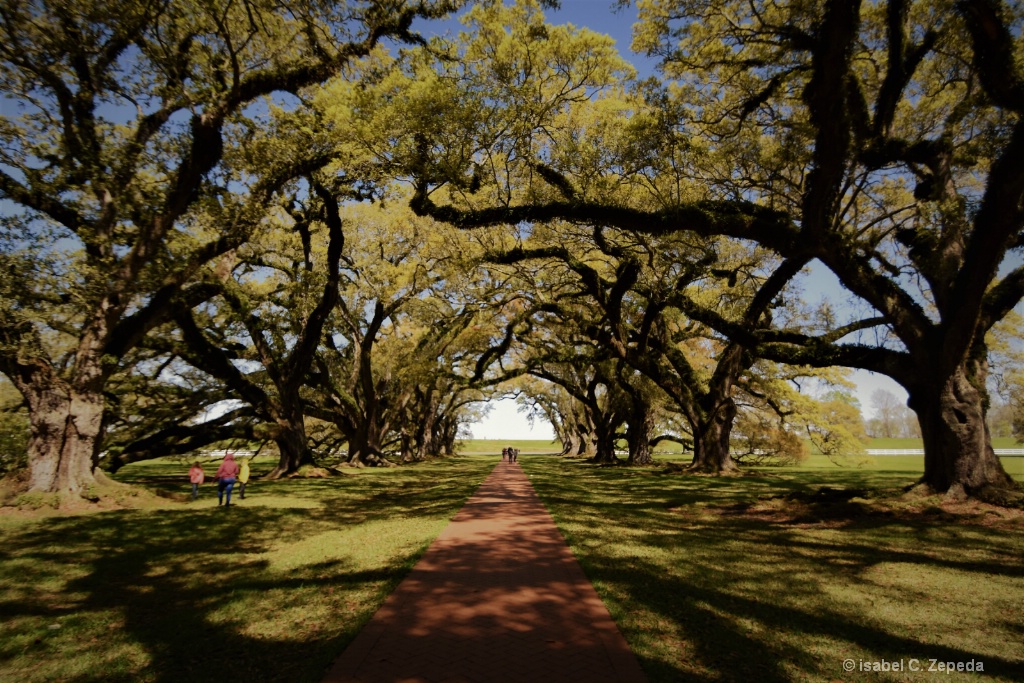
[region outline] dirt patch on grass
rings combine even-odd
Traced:
[[[838,527],[897,522],[920,524],[942,523],[1018,529],[1024,528],[1024,510],[1005,508],[974,500],[951,502],[940,496],[906,498],[900,491],[874,491],[862,489],[839,489],[823,487],[813,492],[799,492],[763,497],[753,501],[719,505],[702,505],[695,511],[692,506],[673,508],[676,513],[685,514],[697,512],[729,519],[740,519],[796,527]]]
[[[651,467],[662,468],[659,474],[670,475],[682,475],[694,477],[703,477],[712,479],[719,478],[752,478],[756,479],[779,478],[778,474],[760,469],[752,469],[741,467],[735,470],[720,472],[709,472],[698,469],[691,469],[689,465],[672,462],[666,463],[655,461]]]
[[[0,516],[11,519],[28,520],[59,516],[72,516],[127,509],[148,509],[165,507],[170,503],[181,503],[187,500],[186,496],[172,493],[158,494],[138,486],[131,486],[107,480],[91,490],[88,497],[56,493],[28,492],[19,489],[16,482],[5,481],[0,486]]]
[[[49,504],[37,506],[31,505],[8,505],[0,507],[0,517],[16,520],[36,520],[51,517],[58,517],[75,516],[129,508],[115,501],[101,499],[100,501],[94,502],[83,500],[78,500],[60,503],[55,507]]]

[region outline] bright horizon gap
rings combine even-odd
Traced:
[[[542,440],[553,441],[555,437],[553,427],[547,419],[535,419],[532,426],[526,414],[519,412],[519,406],[513,398],[503,398],[487,402],[493,407],[488,415],[470,426],[471,438],[485,440]],[[878,389],[884,389],[895,395],[904,404],[908,396],[906,390],[889,377],[863,370],[854,370],[849,378],[855,383],[854,396],[859,400],[861,413],[866,421],[875,417],[871,402],[871,394]]]
[[[555,437],[553,427],[547,419],[536,420],[531,424],[526,414],[519,412],[519,406],[513,397],[488,401],[491,409],[487,416],[471,425],[470,430],[472,439],[491,440],[544,440],[553,441]]]

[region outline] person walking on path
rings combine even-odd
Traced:
[[[249,460],[247,457],[246,459],[242,459],[239,468],[238,480],[239,488],[239,497],[244,500],[245,497],[245,490],[250,477],[250,467]]]
[[[189,476],[192,487],[192,500],[196,500],[198,496],[199,485],[205,482],[205,473],[201,465],[198,461],[195,461],[189,471]]]
[[[218,481],[218,504],[226,507],[231,505],[231,496],[232,490],[236,482],[239,471],[239,464],[235,461],[233,453],[228,451],[215,476]],[[227,500],[225,506],[224,499],[224,492],[227,491]]]

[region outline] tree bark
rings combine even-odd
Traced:
[[[701,472],[719,474],[737,472],[738,468],[730,455],[730,435],[737,409],[731,398],[723,402],[704,420],[699,420],[693,425],[694,449],[693,461],[688,469]]]
[[[276,433],[274,439],[279,451],[279,461],[277,466],[263,478],[268,479],[277,479],[295,473],[304,465],[315,465],[309,445],[305,427],[303,413],[301,409],[290,411],[288,415],[278,420]]]
[[[654,416],[649,403],[634,399],[631,411],[627,419],[627,438],[629,453],[627,464],[633,466],[650,465],[653,461],[650,442],[654,427]]]
[[[432,386],[417,404],[420,409],[420,418],[417,422],[412,438],[413,446],[410,453],[412,460],[422,461],[431,455],[435,454],[436,448],[434,441],[436,420],[438,416],[439,400]]]
[[[456,444],[459,428],[459,421],[451,416],[445,416],[436,428],[435,443],[437,443],[443,455],[448,456],[454,456],[456,453]]]
[[[923,382],[912,390],[908,404],[917,414],[921,427],[925,453],[925,470],[921,482],[937,493],[946,493],[952,497],[973,496],[1003,500],[1006,490],[1019,488],[1002,466],[991,445],[991,439],[985,417],[985,393],[978,389],[978,381],[984,383],[987,373],[984,363],[969,360],[956,369],[950,377],[933,382]],[[1005,493],[1001,497],[996,490],[1001,490]]]
[[[33,491],[91,497],[96,494],[90,490],[98,483],[94,471],[98,458],[97,449],[101,439],[104,404],[103,396],[97,392],[77,391],[57,380],[44,387],[34,386],[29,393],[31,434],[28,446],[29,458],[29,490]]]
[[[566,430],[566,431],[563,437],[563,445],[561,455],[566,456],[575,456],[581,453],[582,441],[577,433],[572,430]]]
[[[596,452],[591,459],[592,462],[602,464],[613,464],[619,462],[614,450],[614,438],[607,439],[599,438],[596,445]]]
[[[29,359],[25,362],[13,362],[8,358],[0,358],[0,369],[14,384],[25,400],[29,410],[30,433],[28,445],[28,491],[94,498],[97,483],[110,483],[100,472],[98,479],[95,471],[103,433],[105,404],[102,389],[107,378],[100,355],[91,345],[91,336],[79,346],[69,380],[63,379],[49,363],[41,359]]]
[[[614,425],[610,421],[602,419],[594,420],[596,453],[591,460],[596,463],[605,464],[613,464],[619,462],[615,453],[616,437],[616,430]]]
[[[392,464],[384,456],[381,445],[385,430],[381,429],[373,419],[357,425],[352,437],[349,442],[349,453],[348,462],[353,465],[360,466],[387,466]]]

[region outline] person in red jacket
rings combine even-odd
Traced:
[[[239,471],[239,465],[235,460],[232,452],[228,451],[216,474],[216,478],[218,481],[218,495],[219,505],[230,506],[231,496],[232,490],[236,482]],[[227,491],[227,500],[225,505],[224,501],[224,492]]]
[[[199,485],[205,482],[205,473],[200,463],[196,460],[189,471],[189,476],[192,487],[192,499],[194,500],[198,498],[198,493]]]

